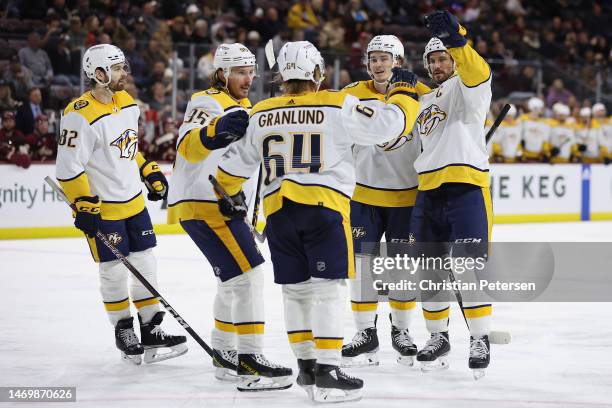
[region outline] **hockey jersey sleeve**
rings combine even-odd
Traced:
[[[229,195],[235,195],[240,191],[244,182],[253,174],[261,161],[258,148],[254,141],[254,132],[256,124],[250,123],[247,129],[245,136],[239,140],[229,145],[226,151],[223,155],[219,163],[216,177],[218,182],[223,186]]]
[[[492,72],[487,62],[468,44],[462,47],[449,48],[448,51],[455,62],[457,73],[461,80],[461,84],[460,88],[462,93],[465,106],[467,107],[466,112],[475,112],[484,109],[488,110],[492,94],[491,87],[491,82]],[[474,120],[482,120],[476,114]]]
[[[185,112],[184,120],[179,130],[179,137],[177,143],[177,152],[190,163],[196,163],[205,159],[210,152],[202,143],[200,136],[200,129],[205,128],[208,135],[214,135],[214,119],[223,113],[221,105],[211,97],[204,95],[193,98],[189,103]]]
[[[390,141],[408,133],[412,130],[419,108],[419,103],[407,94],[399,87],[390,92],[385,103],[372,107],[361,105],[359,100],[351,95],[347,95],[344,101],[342,109],[342,124],[355,144],[366,145],[372,145]]]
[[[73,202],[77,198],[83,196],[91,196],[91,192],[89,182],[85,170],[99,138],[97,134],[82,115],[73,111],[68,113],[61,118],[60,125],[60,136],[58,142],[58,151],[56,161],[56,177],[70,201]]]

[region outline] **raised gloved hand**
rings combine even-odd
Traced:
[[[446,47],[451,48],[466,46],[467,41],[465,37],[467,33],[466,29],[460,25],[458,20],[454,15],[447,11],[436,11],[425,17],[425,24],[434,36],[439,38],[443,42]]]
[[[200,138],[205,148],[209,150],[214,150],[226,147],[231,143],[242,138],[247,130],[249,117],[245,110],[238,110],[229,113],[221,117],[215,118],[209,123],[207,127],[201,129],[200,134]]]
[[[580,153],[582,153],[586,151],[587,150],[587,146],[584,144],[578,144],[577,149]]]
[[[146,160],[143,164],[140,169],[141,180],[144,182],[148,192],[147,198],[151,201],[156,201],[167,198],[169,184],[158,165],[155,161]]]
[[[418,96],[415,88],[417,81],[417,76],[411,71],[407,69],[396,67],[392,68],[392,74],[388,84],[387,90],[388,92],[399,87],[406,88],[408,95],[418,101]]]
[[[218,203],[221,214],[227,217],[232,218],[242,218],[246,217],[247,213],[246,197],[242,190],[233,196],[224,198],[224,197],[219,198]]]
[[[100,228],[101,219],[100,212],[100,201],[98,196],[82,196],[75,199],[76,215],[74,223],[75,227],[82,231],[91,238],[95,237],[97,232]]]

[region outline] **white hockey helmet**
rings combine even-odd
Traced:
[[[516,118],[517,112],[517,110],[514,104],[510,104],[510,108],[507,113],[507,116],[512,119]]]
[[[579,110],[579,116],[583,118],[590,118],[591,116],[592,111],[590,107],[584,107]]]
[[[532,112],[536,111],[540,112],[544,107],[544,103],[540,98],[536,97],[531,97],[528,101],[527,106],[529,111]]]
[[[433,78],[431,72],[429,68],[428,57],[431,53],[439,51],[443,51],[448,53],[448,49],[444,45],[440,39],[436,37],[432,37],[427,44],[424,51],[422,59],[423,59],[423,64],[425,69],[428,73],[431,79]],[[453,59],[453,71],[455,68],[455,64]]]
[[[230,76],[232,67],[254,66],[257,69],[255,56],[247,47],[240,43],[224,44],[219,45],[216,50],[213,61],[213,66],[215,70],[222,69],[226,80],[226,87],[227,85],[227,79]]]
[[[82,66],[83,70],[88,78],[92,79],[99,84],[105,86],[109,84],[111,80],[111,66],[121,63],[125,63],[125,57],[123,52],[116,46],[109,44],[101,44],[90,47],[86,50],[83,56]],[[95,75],[96,69],[101,69],[107,74],[107,82],[105,83],[98,80]]]
[[[292,79],[305,80],[313,81],[318,87],[323,80],[325,67],[323,58],[320,53],[314,45],[307,41],[298,41],[285,43],[279,52],[277,60],[280,73],[284,82]],[[315,79],[315,71],[318,66],[321,74],[318,81]]]
[[[603,112],[605,116],[606,112],[606,108],[604,104],[602,103],[597,103],[593,105],[592,109],[593,113],[598,112]]]
[[[559,102],[557,102],[552,106],[553,113],[557,115],[568,116],[570,115],[570,110],[569,106]]]
[[[369,68],[369,56],[371,52],[383,52],[390,53],[394,61],[404,58],[404,47],[399,38],[394,35],[377,35],[369,42],[364,57],[364,64],[369,75],[373,76]]]

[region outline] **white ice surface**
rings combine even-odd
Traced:
[[[97,270],[83,239],[49,239],[40,240],[0,241],[0,297],[2,304],[0,319],[0,386],[77,386],[77,404],[43,403],[35,406],[56,407],[262,407],[312,406],[297,385],[286,391],[262,393],[239,393],[234,387],[214,380],[210,360],[196,342],[189,338],[189,352],[185,356],[154,365],[136,367],[120,362],[112,331],[99,298]],[[396,364],[390,343],[387,304],[379,305],[379,336],[381,343],[381,363],[378,367],[349,370],[365,380],[364,399],[351,405],[363,407],[495,407],[612,407],[612,320],[608,303],[501,303],[494,306],[493,329],[511,331],[513,338],[512,344],[492,347],[492,361],[485,378],[475,383],[467,366],[468,335],[459,311],[455,306],[451,314],[450,335],[453,348],[450,355],[450,369],[444,372],[424,374],[416,367],[410,368]],[[186,235],[158,237],[159,280],[164,297],[205,340],[210,338],[212,304],[215,284],[210,267]],[[495,241],[612,241],[612,223],[581,223],[499,225],[494,230]],[[284,329],[280,287],[273,283],[271,266],[267,262],[265,354],[273,361],[296,367]],[[417,312],[410,331],[420,347],[428,338],[422,316]],[[354,330],[347,299],[347,311],[344,318],[345,342],[352,337]],[[167,331],[178,333],[183,329],[167,314],[164,325]],[[270,255],[265,244],[262,249],[267,260]]]

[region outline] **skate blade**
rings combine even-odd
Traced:
[[[142,362],[142,356],[140,355],[128,355],[122,352],[121,355],[122,361],[128,364],[135,365],[140,365]]]
[[[315,386],[313,385],[303,385],[297,384],[307,393],[309,400],[314,400],[314,392]]]
[[[224,382],[230,382],[234,383],[240,381],[240,377],[237,375],[235,370],[230,369],[222,367],[216,367],[215,369],[215,373],[214,375],[217,380]]]
[[[362,367],[371,366],[379,366],[379,358],[376,351],[368,353],[364,353],[358,356],[354,357],[342,357],[341,363],[341,367],[348,368]]]
[[[240,382],[237,386],[238,391],[245,392],[250,392],[271,391],[289,389],[292,385],[291,376],[279,377],[273,377],[253,376],[249,375],[247,376],[240,376]]]
[[[449,368],[449,364],[448,360],[446,356],[439,356],[436,360],[430,361],[421,361],[421,371],[425,373],[435,371],[439,371],[444,370]]]
[[[362,389],[348,390],[344,390],[332,388],[321,388],[315,387],[313,400],[317,403],[339,403],[353,401],[359,401],[362,397]]]
[[[188,350],[186,343],[182,343],[171,347],[153,347],[149,348],[145,347],[144,358],[144,362],[147,364],[155,363],[184,355]],[[163,353],[159,351],[161,350],[170,350]]]
[[[399,364],[411,367],[414,366],[414,356],[400,356],[402,355],[398,356],[397,361]]]
[[[473,378],[477,381],[485,376],[485,369],[472,369]]]

